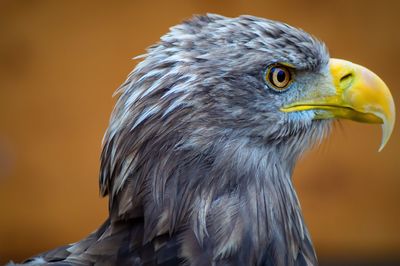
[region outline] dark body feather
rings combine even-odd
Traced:
[[[288,114],[279,112],[279,107],[287,101],[301,96],[303,87],[316,85],[325,75],[329,56],[324,45],[308,34],[285,24],[248,16],[229,18],[216,15],[198,16],[175,27],[151,48],[120,89],[121,95],[117,103],[104,139],[104,146],[101,158],[100,189],[103,196],[109,195],[110,217],[101,228],[80,242],[39,255],[26,263],[57,265],[317,265],[316,257],[291,180],[292,171],[299,156],[316,141],[324,137],[330,122],[312,120],[312,113]],[[268,90],[263,79],[265,67],[278,61],[293,64],[298,71],[298,87],[285,94]]]

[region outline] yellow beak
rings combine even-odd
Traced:
[[[287,112],[310,110],[315,110],[315,119],[342,118],[361,122],[382,124],[382,132],[383,130],[381,145],[379,151],[381,151],[388,141],[393,130],[395,121],[395,105],[391,94],[388,88],[385,84],[376,74],[364,67],[341,59],[330,59],[329,63],[333,86],[336,89],[334,93],[324,90],[314,91],[320,88],[310,92],[313,96],[286,106],[280,110]]]

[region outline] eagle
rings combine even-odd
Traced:
[[[332,122],[340,118],[382,125],[381,150],[388,141],[394,126],[395,116],[394,101],[388,88],[378,76],[366,68],[345,60],[331,58],[324,43],[304,31],[280,22],[247,15],[231,18],[213,14],[195,16],[170,29],[157,44],[151,46],[117,92],[119,96],[103,140],[99,182],[101,196],[109,196],[109,216],[103,225],[83,240],[35,256],[23,262],[28,265],[247,265],[319,265],[311,238],[306,226],[292,180],[293,169],[303,152],[319,142],[328,134]]]

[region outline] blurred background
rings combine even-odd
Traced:
[[[97,228],[107,216],[107,200],[99,196],[97,180],[102,137],[115,101],[111,95],[137,63],[130,58],[142,53],[172,26],[196,14],[211,12],[229,16],[248,14],[279,20],[304,29],[326,42],[332,56],[349,60],[370,68],[386,81],[400,109],[399,71],[400,53],[400,1],[394,1],[275,1],[260,0],[244,1],[229,0],[175,1],[120,1],[116,2],[88,1],[4,1],[0,2],[0,266],[10,260],[19,261],[41,251],[78,240]],[[322,265],[400,265],[400,122],[397,118],[397,125],[390,141],[384,151],[377,153],[381,135],[380,126],[345,122],[337,124],[330,138],[303,158],[296,168],[294,179],[307,223]]]

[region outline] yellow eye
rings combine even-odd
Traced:
[[[287,67],[278,65],[280,66],[275,65],[275,66],[270,67],[267,71],[266,75],[266,79],[270,85],[272,85],[274,89],[278,90],[279,91],[284,90],[290,83],[292,79],[290,70]]]

